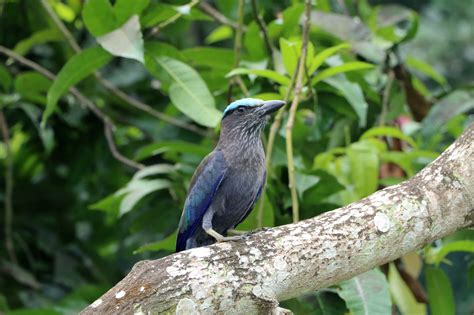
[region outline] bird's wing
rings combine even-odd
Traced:
[[[265,183],[266,177],[266,170],[263,175],[263,178],[260,185],[256,195],[242,217],[239,221],[234,227],[235,227],[244,221],[250,213],[254,207],[256,202],[257,202],[260,197]]]
[[[224,178],[227,168],[226,162],[222,152],[217,149],[207,156],[201,163],[196,170],[191,181],[188,195],[186,199],[179,226],[176,248],[177,252],[185,249],[188,238],[193,235],[197,227],[201,224],[203,216],[209,207],[218,188]]]

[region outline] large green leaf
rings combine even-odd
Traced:
[[[83,20],[87,28],[91,34],[97,37],[103,35],[112,31],[119,26],[117,19],[112,6],[108,0],[90,0],[85,2],[83,10]]]
[[[374,269],[351,279],[340,283],[338,293],[341,298],[345,300],[347,306],[353,315],[368,315],[391,314],[391,301],[389,293],[387,280],[384,275],[378,269]]]
[[[58,41],[63,38],[61,34],[57,28],[49,28],[34,32],[31,36],[27,38],[22,40],[16,44],[13,50],[18,54],[25,55],[33,46],[41,44],[52,41]]]
[[[342,76],[326,78],[324,82],[325,82],[337,89],[346,99],[352,107],[357,115],[359,119],[359,126],[362,127],[366,126],[368,105],[364,98],[361,87],[358,84],[350,82],[343,77]]]
[[[187,49],[181,51],[185,58],[187,62],[192,65],[196,65],[209,67],[212,69],[217,69],[222,71],[229,72],[232,68],[234,60],[234,54],[233,50],[225,48],[205,47],[195,47]]]
[[[164,250],[172,252],[175,250],[176,239],[177,237],[176,232],[171,234],[167,237],[159,241],[147,244],[140,246],[136,251],[135,249],[134,254],[137,254],[145,252],[150,252]]]
[[[224,40],[232,38],[233,34],[233,30],[230,26],[226,25],[222,25],[214,29],[205,39],[206,44],[211,44]]]
[[[352,71],[372,69],[375,65],[363,62],[355,61],[353,62],[348,62],[338,66],[328,68],[316,74],[311,81],[312,85],[314,85],[323,80],[330,77],[334,76],[338,74]]]
[[[293,75],[297,66],[299,53],[298,52],[299,47],[298,46],[296,42],[293,42],[281,37],[279,43],[280,43],[280,47],[282,58],[283,63],[285,67],[286,72],[290,75]]]
[[[222,113],[215,108],[215,103],[214,99],[205,83],[196,71],[186,64],[177,60],[165,56],[153,57],[152,59],[157,63],[169,74],[173,81],[170,87],[170,98],[173,103],[179,110],[199,124],[209,127],[216,127],[221,118]]]
[[[6,67],[1,64],[0,65],[0,84],[3,88],[3,90],[7,93],[10,88],[12,81],[11,75],[10,74],[6,68]]]
[[[289,85],[291,81],[288,77],[282,75],[277,72],[272,70],[262,69],[252,69],[240,68],[236,68],[226,75],[226,77],[231,77],[236,75],[245,74],[252,74],[261,77],[267,78],[282,85]]]
[[[343,49],[346,49],[350,47],[350,44],[346,43],[344,43],[331,47],[330,47],[316,54],[312,60],[308,71],[309,75],[313,74],[324,62],[325,60],[339,51]]]
[[[42,104],[46,104],[46,93],[50,87],[52,83],[49,79],[38,73],[33,71],[27,71],[29,72],[24,72],[16,76],[14,85],[16,92],[20,94],[23,99],[31,101],[37,103]]]
[[[149,5],[149,0],[132,0],[134,1],[126,0],[117,0],[113,7],[113,11],[116,17],[117,23],[119,25],[121,25],[130,19],[134,15],[138,15]]]
[[[121,216],[133,209],[134,206],[144,197],[152,192],[170,187],[171,184],[168,180],[162,179],[147,180],[140,179],[131,181],[127,187],[120,191],[119,190],[119,194],[125,192],[125,196],[122,200],[120,204],[119,211],[119,215]]]
[[[426,258],[428,262],[438,265],[442,262],[447,255],[453,252],[463,252],[474,253],[474,241],[470,240],[460,240],[451,242],[444,244],[438,248],[433,248],[429,250]]]
[[[173,6],[163,3],[152,3],[150,6],[143,14],[140,21],[143,26],[147,28],[154,26],[159,23],[168,19],[175,15],[177,13]]]
[[[432,315],[455,315],[455,308],[454,297],[450,282],[447,276],[442,269],[438,268],[430,268],[432,267],[426,269],[425,273],[426,277],[426,283],[429,299],[430,310]]]
[[[421,72],[422,73],[432,79],[438,83],[443,86],[448,84],[445,78],[440,74],[430,65],[422,60],[411,57],[407,57],[406,60],[407,65],[411,68]]]
[[[82,52],[72,57],[63,67],[58,74],[47,94],[47,106],[43,115],[42,124],[44,124],[48,118],[56,109],[58,100],[69,88],[109,62],[113,58],[110,54],[101,48],[97,46],[82,51]]]
[[[351,145],[346,151],[349,159],[351,176],[351,181],[353,184],[359,199],[363,198],[376,191],[378,186],[379,165],[379,161],[377,149],[370,141],[360,141]]]
[[[380,127],[374,127],[365,132],[360,138],[360,140],[366,139],[374,137],[384,136],[387,137],[397,138],[406,142],[412,146],[413,148],[417,148],[418,147],[416,143],[411,137],[406,135],[399,129],[394,127],[386,126],[382,126]]]

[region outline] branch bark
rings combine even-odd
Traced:
[[[81,314],[132,313],[141,314],[156,313],[197,314],[226,313],[241,314],[278,312],[278,302],[326,287],[388,262],[462,228],[474,225],[474,123],[437,159],[411,179],[398,185],[383,189],[362,200],[311,219],[254,233],[242,241],[221,243],[182,252],[159,259],[139,262],[123,280],[84,310]]]

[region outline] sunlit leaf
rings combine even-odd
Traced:
[[[141,24],[146,28],[151,27],[170,18],[176,14],[176,10],[170,5],[163,3],[152,3],[143,14],[140,20]]]
[[[59,99],[69,88],[89,75],[99,68],[105,65],[112,59],[112,55],[111,55],[100,47],[94,47],[84,50],[80,53],[73,56],[63,67],[58,74],[47,94],[47,106],[43,115],[42,124],[44,124],[48,118],[56,109],[57,103]]]
[[[439,268],[434,268],[430,267],[425,270],[426,280],[426,285],[428,293],[430,303],[429,303],[431,314],[436,315],[455,315],[455,306],[453,293],[449,279],[443,270]]]
[[[386,126],[383,126],[379,127],[374,127],[365,132],[360,138],[360,140],[366,139],[374,137],[378,137],[383,136],[388,137],[397,138],[406,142],[412,146],[413,148],[417,148],[418,147],[416,143],[411,137],[406,135],[399,129],[394,127]]]
[[[400,310],[402,314],[427,314],[427,309],[425,303],[418,303],[412,292],[400,275],[397,270],[393,263],[390,263],[389,268],[389,273],[388,277],[389,281],[390,291],[393,297],[395,303]]]
[[[463,252],[474,253],[474,241],[470,240],[458,240],[460,241],[455,241],[447,243],[442,244],[439,248],[434,248],[430,249],[426,258],[428,262],[437,265],[439,265],[447,255],[453,252]]]
[[[215,101],[205,83],[196,71],[186,64],[174,59],[163,56],[152,58],[151,62],[156,62],[169,74],[173,81],[170,87],[170,98],[174,105],[182,112],[201,125],[209,127],[215,127],[220,120],[222,115],[220,111],[215,108]]]
[[[127,21],[134,15],[138,15],[149,5],[149,0],[132,0],[134,1],[126,0],[117,0],[114,5],[113,9],[117,22],[118,27]]]
[[[316,56],[312,59],[308,72],[310,75],[312,74],[323,64],[325,60],[339,51],[343,49],[346,49],[350,47],[350,44],[346,43],[345,43],[330,47],[316,54]]]
[[[206,44],[211,44],[224,40],[232,38],[233,34],[233,30],[230,26],[224,25],[223,25],[214,29],[205,39]]]
[[[353,62],[348,62],[338,66],[328,68],[316,74],[312,80],[312,85],[316,84],[320,81],[338,74],[353,71],[372,69],[375,65],[363,62],[355,61]]]
[[[141,179],[130,182],[128,186],[120,192],[126,191],[125,197],[121,201],[119,209],[119,215],[121,216],[133,209],[133,208],[142,198],[151,193],[158,190],[170,187],[171,183],[167,180],[161,179],[147,180],[143,180]]]
[[[287,77],[276,72],[272,70],[260,69],[254,69],[236,68],[226,75],[226,77],[231,77],[236,75],[245,74],[253,74],[257,76],[267,78],[273,81],[283,85],[289,85],[291,80]]]
[[[376,191],[378,186],[379,166],[379,159],[377,150],[370,142],[364,141],[360,141],[351,145],[346,151],[349,158],[351,176],[354,187],[359,197],[358,199],[361,199]]]
[[[338,293],[341,298],[345,300],[347,306],[351,313],[355,315],[382,314],[391,314],[391,301],[389,293],[387,280],[384,275],[378,269],[374,269],[351,279],[340,283]]]
[[[285,67],[286,72],[290,75],[293,75],[297,66],[299,54],[298,51],[301,47],[297,47],[299,46],[294,42],[289,41],[282,37],[280,39],[280,48],[282,56],[283,63]]]
[[[138,15],[133,15],[125,24],[111,32],[101,36],[97,37],[97,41],[102,47],[113,55],[137,60],[142,63],[144,63],[144,54],[143,39],[140,27]]]
[[[144,178],[150,176],[160,174],[164,174],[169,173],[175,170],[176,169],[174,165],[168,164],[158,164],[154,165],[148,166],[140,170],[135,173],[132,180],[136,180]]]

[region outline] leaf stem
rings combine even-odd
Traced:
[[[238,27],[238,23],[235,23],[237,22],[231,20],[224,15],[209,4],[208,3],[203,1],[203,2],[199,3],[199,9],[204,13],[208,15],[214,19],[215,21],[224,25],[227,25],[235,29],[239,28]]]
[[[289,186],[291,194],[292,206],[293,222],[299,222],[299,208],[298,197],[296,187],[296,183],[294,161],[292,134],[296,113],[301,97],[303,86],[303,80],[305,73],[305,63],[307,52],[311,14],[311,0],[305,0],[305,17],[303,29],[302,49],[298,65],[299,70],[296,80],[294,96],[289,112],[288,120],[286,126],[286,145],[288,164],[288,168]]]

